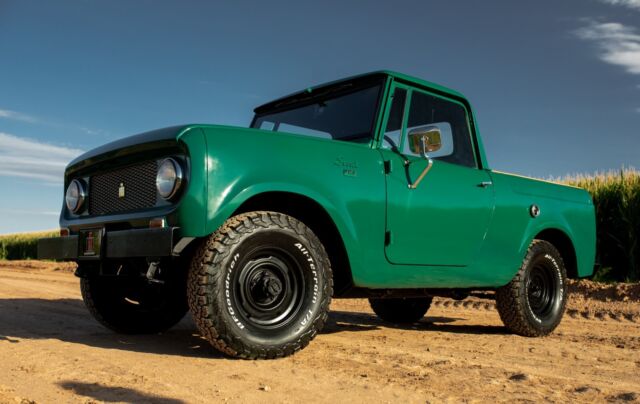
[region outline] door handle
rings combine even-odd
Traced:
[[[492,182],[490,181],[484,181],[477,185],[480,186],[478,187],[484,188],[488,187],[492,185]]]

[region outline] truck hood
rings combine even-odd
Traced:
[[[126,153],[132,146],[136,146],[136,150],[143,150],[146,146],[154,148],[165,146],[174,145],[180,134],[184,132],[191,125],[179,125],[155,130],[131,136],[125,137],[90,150],[72,160],[67,166],[66,171],[75,171],[104,160],[111,159]]]

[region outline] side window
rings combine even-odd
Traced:
[[[400,88],[396,88],[393,97],[393,99],[383,139],[383,147],[388,149],[399,148],[401,139],[402,129],[402,124],[404,112],[404,107],[407,93],[406,90]]]
[[[438,127],[441,131],[443,142],[443,148],[430,156],[435,159],[455,164],[475,168],[476,166],[466,112],[463,106],[456,103],[418,91],[412,91],[407,128],[407,134],[413,129],[429,125]],[[412,155],[406,140],[402,150],[404,154]]]

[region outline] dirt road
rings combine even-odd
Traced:
[[[143,336],[122,336],[113,334],[96,323],[86,311],[80,298],[78,280],[68,272],[45,269],[21,269],[0,265],[0,402],[15,403],[102,402],[171,403],[194,402],[382,402],[541,401],[564,402],[622,401],[631,402],[640,400],[640,317],[640,303],[632,301],[608,311],[607,303],[599,302],[600,311],[590,312],[588,302],[582,301],[574,305],[555,334],[541,339],[528,339],[506,333],[490,301],[456,302],[439,299],[424,320],[415,326],[399,328],[380,323],[363,300],[335,301],[327,328],[306,349],[292,357],[273,361],[249,361],[226,359],[200,339],[191,318],[186,318],[176,327],[163,335]]]

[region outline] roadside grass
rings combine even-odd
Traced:
[[[57,236],[59,231],[55,231],[47,231],[24,233],[9,234],[5,235],[0,235],[0,260],[18,260],[37,259],[37,240],[40,238]]]

